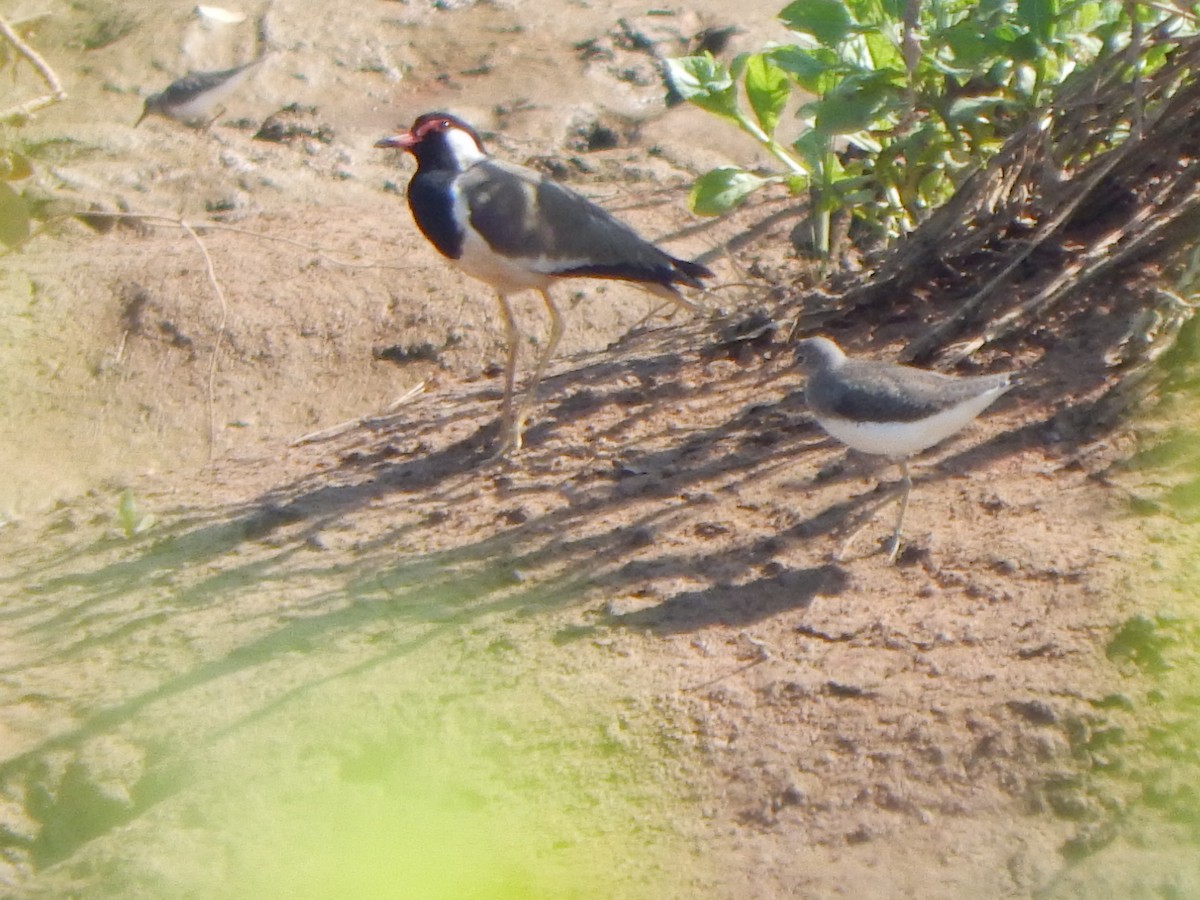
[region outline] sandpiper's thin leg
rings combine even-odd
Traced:
[[[206,133],[210,131],[215,122],[225,113],[226,109],[224,106],[220,106],[218,110],[199,127],[199,130]]]
[[[520,333],[510,304],[506,295],[498,292],[497,296],[502,315],[508,349],[505,372],[505,389],[502,403],[500,443],[495,455],[501,457],[512,451],[519,450],[521,446],[521,432],[519,423],[514,413],[514,397],[516,372],[520,350]]]
[[[881,499],[872,504],[869,508],[857,516],[849,526],[850,531],[839,548],[833,556],[833,560],[839,562],[844,560],[853,544],[862,533],[875,519],[881,509],[895,498],[895,491],[890,491]]]
[[[860,516],[857,522],[833,556],[834,562],[840,562],[844,560],[854,542],[859,536],[874,519],[875,515],[883,504],[879,502],[866,513]],[[882,502],[886,502],[891,499],[890,495]]]
[[[565,330],[564,319],[547,291],[543,290],[540,293],[550,315],[551,325],[546,345],[540,354],[530,380],[516,409],[515,426],[519,435],[524,426],[525,419],[528,414],[530,405],[535,401],[537,390],[545,370],[556,350]]]
[[[898,517],[890,543],[888,558],[889,562],[894,562],[897,557],[899,548],[902,528],[908,504],[911,487],[911,479],[907,459],[902,459],[899,463],[902,469],[903,476],[902,483],[902,491],[900,500]]]

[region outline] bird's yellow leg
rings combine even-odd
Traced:
[[[540,291],[550,317],[550,329],[546,343],[540,354],[529,382],[523,393],[522,399],[516,410],[515,424],[518,434],[518,447],[520,433],[523,429],[531,405],[536,399],[536,394],[548,363],[553,358],[565,330],[565,320],[547,291]]]
[[[507,355],[505,371],[505,386],[502,404],[499,443],[494,456],[502,457],[521,449],[521,432],[520,425],[514,413],[514,399],[516,372],[520,351],[520,333],[508,297],[504,294],[498,292],[497,296],[503,320],[507,345]]]

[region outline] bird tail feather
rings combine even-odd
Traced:
[[[714,277],[714,273],[704,265],[696,262],[672,258],[671,261],[678,276],[675,280],[679,282],[695,288],[704,288],[701,279]]]

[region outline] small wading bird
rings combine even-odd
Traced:
[[[888,548],[889,562],[896,559],[911,486],[908,458],[957,433],[1015,384],[1011,373],[968,377],[956,377],[907,366],[848,358],[835,342],[825,337],[813,337],[797,343],[797,360],[808,376],[805,388],[806,401],[816,420],[826,432],[849,447],[866,453],[886,456],[901,467],[903,475],[899,514]],[[845,552],[857,531],[846,542],[838,556]]]
[[[150,115],[157,115],[197,127],[207,128],[224,110],[218,106],[248,78],[265,57],[261,55],[255,59],[243,65],[226,70],[211,72],[193,72],[173,82],[165,89],[146,98],[141,115],[135,124],[135,128]]]
[[[695,312],[696,307],[679,295],[675,285],[703,288],[701,279],[713,276],[705,266],[667,255],[591,201],[532,170],[490,157],[474,129],[453,115],[438,112],[421,115],[410,128],[378,141],[375,147],[404,149],[416,158],[418,168],[407,188],[408,205],[420,230],[439,251],[467,274],[495,288],[505,326],[508,349],[498,457],[521,448],[524,420],[545,369],[563,334],[564,321],[548,290],[558,280],[571,277],[614,279],[636,283]],[[538,290],[550,315],[550,331],[520,404],[513,402],[520,338],[508,297],[525,290]]]

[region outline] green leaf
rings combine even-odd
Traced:
[[[157,518],[154,514],[141,515],[138,509],[131,490],[126,488],[120,495],[118,504],[117,519],[122,531],[128,539],[150,530],[157,522]]]
[[[983,66],[995,43],[980,31],[978,23],[967,19],[948,28],[941,35],[944,45],[948,48],[955,67],[972,72]],[[934,60],[935,65],[942,61]]]
[[[1006,59],[998,61],[992,65],[985,76],[986,82],[991,85],[1006,85],[1012,78],[1014,66],[1012,61]]]
[[[848,207],[860,206],[876,202],[880,193],[877,179],[872,175],[864,175],[844,178],[832,186],[834,194],[838,199],[840,206]]]
[[[874,23],[882,14],[886,15],[890,12],[886,8],[887,4],[879,2],[879,0],[844,0],[847,10],[854,19],[861,23]],[[892,18],[899,20],[900,12],[893,14]]]
[[[33,174],[32,165],[26,157],[13,151],[7,150],[0,150],[0,180],[9,181],[23,180]]]
[[[817,187],[826,188],[846,177],[846,171],[836,153],[833,152],[832,145],[828,135],[815,130],[810,130],[797,139],[792,146],[813,174],[811,180]]]
[[[884,73],[874,73],[869,75],[848,77],[809,108],[815,112],[815,128],[826,135],[848,133],[865,129],[878,123],[897,98],[897,93]]]
[[[818,42],[827,47],[835,47],[844,41],[853,30],[855,24],[846,6],[839,0],[796,0],[781,11],[779,15],[780,20],[791,30],[813,36]]]
[[[814,130],[809,130],[804,133],[794,142],[792,146],[811,172],[818,173],[823,171],[830,146],[828,137]]]
[[[1000,93],[985,95],[965,96],[955,99],[950,105],[945,117],[952,123],[959,124],[971,121],[995,121],[1002,110],[1016,107],[1016,104],[1005,95]]]
[[[1005,23],[996,27],[989,32],[988,38],[1000,45],[1010,44],[1020,36],[1022,32],[1010,23]]]
[[[806,175],[792,175],[786,177],[784,182],[789,192],[792,196],[799,196],[808,192],[811,186],[811,178]]]
[[[870,31],[863,35],[873,68],[878,70],[887,69],[893,69],[899,72],[906,72],[906,64],[900,48],[884,33],[877,31]]]
[[[793,45],[773,49],[769,51],[772,61],[781,69],[792,76],[801,87],[812,94],[822,94],[831,87],[840,67],[840,62],[833,52],[824,48],[806,49]]]
[[[136,532],[138,514],[131,490],[127,489],[120,494],[117,515],[118,521],[126,537],[132,537]]]
[[[720,167],[709,172],[696,181],[689,195],[689,205],[693,212],[700,215],[719,215],[737,206],[751,193],[770,180],[734,167]]]
[[[953,186],[939,171],[930,171],[921,178],[917,186],[917,194],[925,207],[932,207],[945,200]]]
[[[1058,0],[1017,0],[1017,21],[1024,25],[1037,41],[1042,44],[1048,44],[1054,37],[1059,17],[1059,7]]]
[[[1037,74],[1035,68],[1026,64],[1022,64],[1017,67],[1014,74],[1013,90],[1020,96],[1025,97],[1031,97],[1037,83]]]
[[[705,110],[718,115],[736,120],[737,97],[733,78],[730,72],[710,55],[667,59],[668,76],[673,87],[684,99]]]
[[[29,209],[25,199],[6,183],[0,181],[0,242],[10,247],[15,246],[27,239],[30,233],[30,218]]]
[[[744,81],[748,99],[764,131],[769,135],[773,134],[790,92],[790,85],[786,74],[765,54],[756,54],[747,59]]]
[[[1019,62],[1035,61],[1043,56],[1046,48],[1032,35],[1027,33],[1020,35],[1008,45],[1008,56],[1013,60]]]

